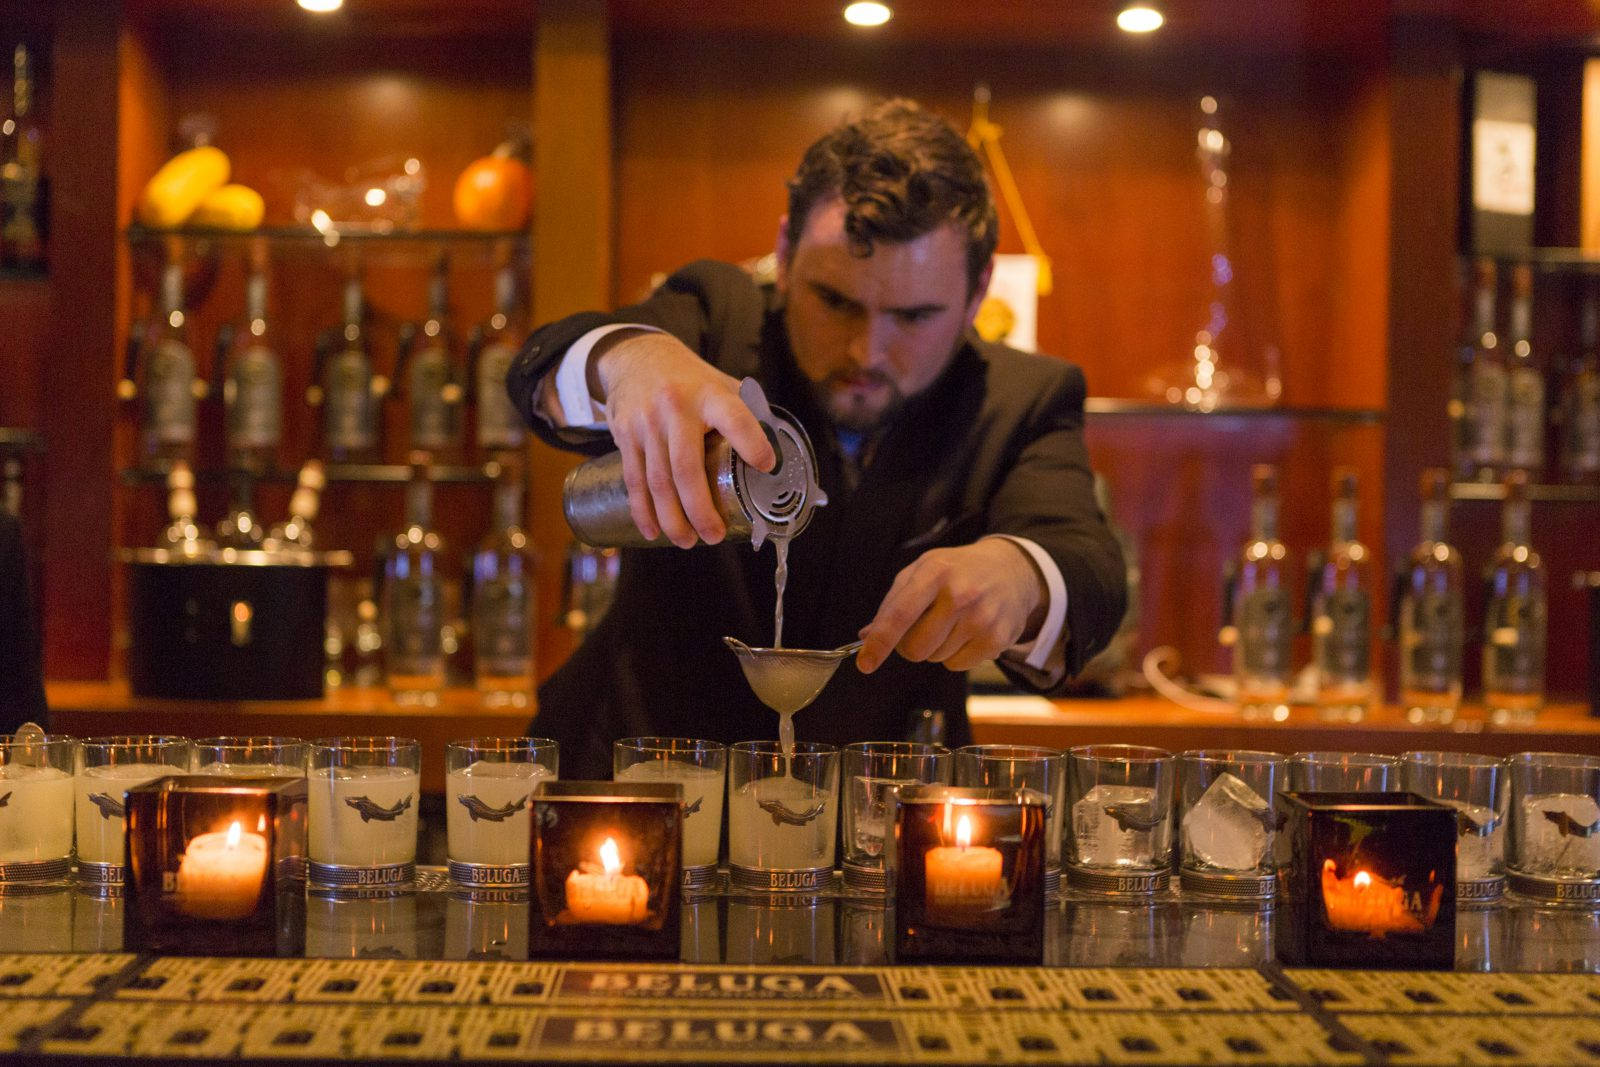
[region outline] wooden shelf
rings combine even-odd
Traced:
[[[1600,486],[1552,484],[1529,484],[1527,490],[1529,500],[1557,503],[1600,503]],[[1504,484],[1488,482],[1458,482],[1451,485],[1450,495],[1453,500],[1468,502],[1495,502],[1505,500]]]
[[[1090,397],[1085,402],[1085,413],[1098,417],[1148,418],[1196,420],[1271,419],[1322,422],[1346,425],[1381,425],[1386,414],[1379,409],[1281,406],[1271,407],[1223,407],[1205,411],[1150,401],[1116,398]]]
[[[328,483],[404,484],[410,481],[411,467],[404,464],[329,464],[324,468]],[[441,465],[428,467],[429,480],[435,483],[476,484],[492,484],[496,478],[489,464],[479,465]],[[152,466],[128,469],[122,472],[122,482],[128,485],[163,484],[169,472],[164,467]],[[298,475],[294,470],[274,470],[252,476],[254,482],[294,484]],[[232,476],[232,472],[207,468],[196,474],[199,481],[223,481]]]
[[[1448,727],[1410,724],[1398,708],[1386,707],[1361,724],[1319,722],[1314,708],[1293,708],[1288,722],[1246,722],[1231,715],[1193,711],[1156,696],[1105,700],[1045,700],[1041,698],[974,698],[969,710],[974,740],[981,743],[1024,743],[1066,748],[1077,745],[1119,743],[1152,745],[1175,752],[1199,748],[1268,750],[1286,753],[1321,750],[1372,751],[1396,754],[1416,750],[1454,750],[1504,756],[1523,751],[1555,751],[1593,753],[1600,744],[1600,718],[1589,716],[1583,704],[1550,705],[1534,726],[1495,726],[1485,722],[1482,707],[1465,707],[1461,717]]]
[[[524,734],[537,708],[487,707],[474,689],[446,689],[436,707],[398,706],[385,688],[350,687],[333,690],[321,701],[192,701],[133,697],[123,682],[58,682],[47,684],[51,730],[78,737],[155,733],[197,737],[235,735],[272,735],[310,738],[337,735],[373,735],[415,737],[422,743],[422,789],[439,794],[444,788],[444,747],[449,741],[478,736],[514,736]]]

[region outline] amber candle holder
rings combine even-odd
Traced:
[[[680,878],[682,843],[682,787],[676,783],[560,782],[543,781],[534,792],[532,827],[532,914],[530,918],[530,956],[538,958],[635,959],[678,959],[680,948]]]
[[[894,869],[896,962],[952,962],[1038,964],[1043,960],[1047,809],[1042,795],[1030,790],[914,786],[901,789],[895,819]]]
[[[303,779],[170,776],[128,790],[126,802],[127,873],[123,939],[128,950],[177,955],[275,955],[289,950],[299,913],[290,905],[300,889],[292,876],[304,854],[306,787]]]
[[[1275,942],[1279,961],[1292,966],[1371,967],[1450,970],[1455,959],[1456,857],[1456,811],[1406,792],[1358,793],[1280,793],[1287,820],[1283,832],[1289,836],[1290,861],[1283,873],[1275,919]]]

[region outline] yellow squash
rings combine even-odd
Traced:
[[[226,184],[230,175],[230,163],[223,151],[211,146],[201,146],[178,154],[161,167],[147,184],[136,207],[136,217],[143,224],[158,228],[169,228],[184,224],[206,197]]]
[[[217,189],[206,196],[187,220],[190,225],[242,231],[252,230],[260,225],[264,214],[264,204],[261,195],[249,187],[238,184],[229,184]]]

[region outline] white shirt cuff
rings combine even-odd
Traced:
[[[1019,644],[1007,650],[1006,655],[1020,657],[1023,664],[1035,670],[1043,671],[1048,669],[1052,653],[1060,641],[1066,620],[1067,594],[1063,577],[1057,564],[1043,548],[1030,539],[1004,534],[994,534],[1019,546],[1034,560],[1045,580],[1048,597],[1046,617],[1033,641]]]
[[[569,428],[600,429],[606,426],[606,412],[603,404],[593,399],[589,391],[587,375],[589,358],[597,342],[609,334],[624,329],[656,333],[664,332],[655,327],[638,324],[621,323],[599,327],[584,334],[568,348],[555,373],[556,391],[563,419]]]

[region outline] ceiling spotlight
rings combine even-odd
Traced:
[[[1138,34],[1154,32],[1164,24],[1164,16],[1154,7],[1135,3],[1125,8],[1117,15],[1117,26],[1125,32]]]
[[[845,20],[852,25],[864,27],[876,27],[887,23],[892,17],[892,11],[886,4],[869,0],[858,0],[847,5],[843,13]]]
[[[329,13],[339,10],[343,5],[343,0],[297,0],[298,6],[307,12],[318,13]]]

